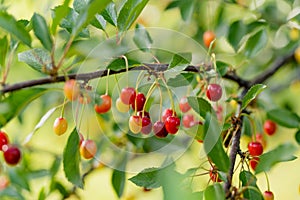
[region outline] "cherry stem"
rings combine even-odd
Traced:
[[[156,79],[156,81],[157,85],[159,89],[160,95],[160,104],[159,117],[159,121],[161,121],[162,109],[162,99],[163,101],[162,96],[162,92],[161,88],[159,84],[159,81],[158,83]]]
[[[121,93],[121,89],[119,85],[118,80],[116,76],[116,74],[114,74],[114,78],[116,83],[119,94]]]
[[[270,184],[268,176],[266,172],[264,172],[266,178],[267,184],[267,188],[269,192],[270,190]]]
[[[161,78],[161,79],[165,86],[167,90],[169,98],[170,98],[171,105],[172,111],[173,109],[173,114],[172,114],[174,117],[175,113],[175,106],[172,94],[170,89],[164,79],[165,78]]]
[[[67,101],[67,98],[65,96],[64,101],[62,107],[61,113],[61,117],[65,116],[64,115],[65,105]]]
[[[106,90],[105,95],[109,94],[108,93],[109,83],[109,77],[110,69],[107,70],[106,83]]]
[[[144,104],[143,107],[142,117],[144,117],[144,113],[146,105],[148,101],[148,100],[154,91],[155,88],[157,83],[155,82],[157,81],[153,82],[148,91],[146,95],[146,99]]]
[[[122,55],[122,57],[125,61],[126,70],[127,78],[127,88],[129,84],[129,73],[128,64],[128,60],[126,56],[124,55]]]
[[[85,104],[83,104],[82,107],[80,115],[79,126],[78,128],[80,132],[80,130],[83,117],[84,110],[85,108]],[[88,135],[87,138],[88,140]]]

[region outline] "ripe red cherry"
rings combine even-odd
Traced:
[[[77,84],[76,80],[72,79],[71,79],[67,81],[66,80],[64,87],[64,93],[67,98],[71,101],[72,101],[76,100],[79,96],[80,92],[80,89],[78,85]]]
[[[83,141],[80,147],[80,153],[82,157],[86,159],[90,159],[94,157],[97,151],[97,147],[96,143],[92,140],[90,139],[88,139]]]
[[[195,122],[194,116],[191,114],[185,114],[182,119],[183,125],[185,128],[190,128],[198,123]]]
[[[128,105],[132,105],[135,101],[136,96],[136,92],[134,88],[130,87],[126,87],[128,88],[124,88],[121,90],[120,97],[121,101],[125,104]]]
[[[129,119],[129,128],[132,133],[137,134],[140,132],[141,132],[142,128],[142,118],[140,116],[134,115],[135,116],[131,116]]]
[[[215,167],[211,167],[209,174],[210,175],[210,179],[214,182],[222,182],[222,181],[219,177],[219,175],[217,169]]]
[[[222,94],[222,87],[218,84],[209,84],[206,91],[206,95],[209,100],[214,101],[214,102],[219,100],[220,98],[221,100]]]
[[[176,112],[169,108],[169,109],[164,110],[164,111],[162,115],[162,122],[165,122],[166,120],[169,116],[174,116],[172,115],[176,116]]]
[[[14,146],[10,145],[12,146],[8,146],[7,149],[4,149],[4,158],[6,163],[13,166],[19,163],[19,162],[21,158],[21,152],[18,147]]]
[[[270,120],[266,120],[268,121],[265,121],[264,125],[264,129],[265,133],[271,136],[272,135],[276,132],[277,127],[276,123]]]
[[[145,111],[141,111],[137,112],[137,115],[141,117],[141,118],[145,117],[150,118],[150,116],[149,112]]]
[[[101,104],[95,104],[94,108],[97,113],[102,114],[108,112],[111,108],[112,101],[110,96],[108,95],[101,95],[100,97],[102,100]]]
[[[53,126],[53,131],[54,131],[56,135],[61,135],[65,133],[68,127],[68,123],[66,119],[63,117],[59,117],[55,119]]]
[[[158,121],[154,123],[153,127],[153,131],[156,136],[160,138],[163,138],[167,136],[168,134],[167,129],[166,131],[165,125],[162,121]]]
[[[136,105],[137,105],[137,109],[136,110],[139,111],[143,110],[144,105],[146,101],[146,98],[143,93],[138,93],[136,96],[135,100],[133,104],[130,105],[132,105],[132,109],[135,110],[135,106]]]
[[[250,167],[254,170],[255,170],[258,163],[259,163],[260,159],[259,157],[254,157],[249,161]]]
[[[3,151],[3,146],[8,144],[9,142],[8,136],[7,135],[4,131],[0,131],[0,151]]]
[[[179,106],[180,110],[184,113],[190,110],[191,108],[188,102],[188,101],[187,97],[183,97],[180,99]]]
[[[179,128],[180,124],[180,119],[178,117],[174,116],[170,116],[166,119],[165,123],[165,127],[168,133],[172,134],[176,134]]]
[[[209,30],[205,32],[204,32],[203,36],[203,40],[204,44],[207,48],[209,48],[211,43],[216,37],[214,32],[213,31],[209,31]],[[214,45],[213,46],[214,48]]]
[[[263,147],[261,143],[259,142],[253,142],[255,141],[251,142],[248,144],[248,148],[250,155],[255,156],[260,156],[263,152]]]
[[[274,194],[270,191],[265,191],[263,195],[264,196],[264,200],[274,200]]]
[[[142,127],[141,132],[144,134],[149,134],[152,130],[152,124],[151,119],[145,116],[142,118]]]

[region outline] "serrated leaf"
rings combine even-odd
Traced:
[[[105,30],[106,24],[106,22],[102,15],[96,14],[94,19],[91,21],[91,25],[93,25],[93,26],[102,30]]]
[[[121,58],[118,58],[114,60],[107,66],[107,70],[108,69],[116,71],[119,71],[123,69],[126,69],[125,60]],[[130,59],[128,59],[128,65],[131,66],[136,64],[140,64],[140,63],[134,60]]]
[[[32,49],[18,54],[18,59],[20,62],[24,62],[37,71],[44,73],[48,73],[52,71],[53,69],[51,57],[49,52],[43,49],[35,48],[37,49]]]
[[[8,49],[8,41],[6,36],[4,36],[4,37],[0,39],[0,67],[4,67],[5,65],[6,56]]]
[[[225,193],[221,184],[217,183],[216,183],[212,185],[211,185],[206,188],[204,192],[204,196],[205,200],[221,200],[225,199]]]
[[[13,92],[7,97],[0,101],[0,127],[2,127],[7,124],[10,120],[17,116],[27,105],[35,99],[39,97],[47,91],[46,89],[38,88],[32,88],[30,89],[24,89],[17,91]]]
[[[52,23],[51,30],[53,34],[56,34],[57,27],[60,23],[63,18],[68,15],[69,11],[69,6],[68,8],[70,1],[71,0],[65,0],[63,4],[63,5],[58,6],[53,9],[52,12],[52,19],[53,17]]]
[[[150,0],[126,0],[122,7],[121,7],[120,11],[118,15],[117,22],[117,26],[120,32],[123,32],[128,30],[135,21],[142,11],[148,2]]]
[[[79,166],[80,162],[79,143],[79,136],[77,131],[75,127],[68,139],[67,143],[64,149],[63,156],[63,166],[65,175],[69,182],[73,183],[74,185],[78,187],[83,188],[83,181],[80,174],[80,170]]]
[[[250,102],[254,100],[257,96],[259,94],[266,88],[266,85],[261,84],[257,84],[253,86],[247,91],[247,92],[242,101],[242,108],[240,109],[244,110],[247,107]]]
[[[296,142],[300,145],[300,130],[298,130],[295,134],[295,138]]]
[[[268,36],[266,32],[266,29],[263,29],[250,36],[246,42],[245,47],[245,55],[250,58],[254,57],[260,51],[264,48],[265,48],[268,40]]]
[[[7,31],[8,32],[13,35],[19,40],[30,47],[31,45],[31,38],[29,34],[21,24],[17,22],[13,16],[3,11],[0,11],[0,27]]]
[[[105,20],[114,26],[117,26],[117,14],[115,6],[115,4],[116,3],[112,2],[106,7],[106,9],[102,11],[101,15],[103,16]]]
[[[182,65],[186,65],[190,64],[190,63],[192,59],[192,54],[188,52],[189,53],[180,53],[176,54],[173,56],[171,61],[169,65],[169,68],[172,68],[176,66]]]
[[[211,106],[209,102],[204,99],[200,97],[192,96],[188,96],[190,97],[187,97],[189,105],[191,106],[193,110],[199,114],[202,118],[205,118],[207,113],[210,112],[210,113],[214,112],[214,111]]]
[[[161,186],[160,179],[159,175],[158,177],[158,171],[161,169],[159,168],[147,168],[142,171],[135,176],[131,177],[129,180],[138,186],[143,187],[148,189],[152,189],[157,188]]]
[[[289,128],[298,128],[300,125],[300,118],[297,114],[292,112],[288,110],[277,108],[275,109],[273,109],[267,112],[267,117],[280,125]]]
[[[204,135],[205,133],[203,145],[204,143],[204,149],[206,153],[217,167],[220,171],[227,172],[229,169],[229,165],[230,163],[229,158],[224,149],[222,144],[221,135],[222,130],[219,124],[217,118],[212,115],[208,113],[205,118],[204,129]]]
[[[194,79],[194,73],[180,73],[182,74],[178,74],[176,77],[168,79],[167,84],[168,86],[175,87],[180,87],[190,85],[190,84]]]
[[[134,42],[139,49],[145,52],[149,52],[151,47],[151,45],[153,42],[151,37],[147,30],[146,31],[145,27],[139,24],[137,24],[135,29],[135,33],[133,39]]]
[[[256,173],[257,174],[264,171],[268,171],[276,164],[280,162],[292,161],[293,160],[297,158],[293,155],[297,150],[297,149],[293,144],[289,143],[285,143],[280,145],[274,149],[260,156],[260,161],[257,166],[255,171]]]
[[[74,0],[73,5],[74,10],[79,13],[83,11],[88,4],[89,2],[89,0]]]
[[[38,14],[36,12],[31,19],[34,32],[35,35],[40,41],[46,50],[51,51],[52,49],[53,43],[52,39],[50,35],[50,31],[47,25],[46,20],[43,18],[44,17]]]
[[[256,183],[257,181],[257,179],[251,172],[247,171],[243,171],[239,174],[239,178],[242,183],[242,186],[251,186],[254,188],[247,187],[243,193],[244,197],[250,200],[263,200],[263,197]]]

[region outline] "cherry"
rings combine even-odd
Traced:
[[[180,124],[180,119],[178,117],[174,116],[170,116],[166,119],[165,123],[165,127],[168,133],[172,134],[176,134],[179,128]]]
[[[80,148],[80,153],[82,157],[86,159],[90,159],[94,157],[97,151],[97,147],[96,143],[92,140],[90,139],[86,139],[88,140],[85,140],[81,143]]]
[[[263,147],[261,143],[259,142],[253,142],[255,141],[251,142],[248,144],[248,148],[250,155],[255,156],[260,156],[263,152]]]
[[[267,143],[262,133],[256,133],[256,141],[261,143],[264,149],[266,147]]]
[[[21,158],[21,152],[18,147],[14,146],[10,145],[12,146],[7,146],[6,150],[5,148],[4,151],[4,158],[7,164],[14,166],[14,165],[18,164]]]
[[[162,122],[165,122],[166,120],[169,116],[174,116],[172,115],[176,116],[176,112],[169,108],[169,109],[164,110],[164,111],[162,115]]]
[[[135,101],[132,105],[131,103],[132,107],[132,109],[135,110],[135,106],[136,105],[137,105],[137,109],[136,110],[139,111],[143,110],[144,105],[146,101],[146,98],[143,93],[138,93],[136,96]]]
[[[79,146],[81,146],[81,145],[84,140],[84,136],[80,133],[79,134]]]
[[[167,130],[166,130],[164,122],[160,121],[158,121],[154,123],[153,127],[153,131],[156,136],[160,138],[163,138],[167,136],[168,134]]]
[[[202,143],[203,143],[203,140],[199,140],[201,139],[197,140],[197,142]]]
[[[276,132],[277,127],[276,123],[270,120],[266,120],[264,124],[264,129],[265,133],[271,136],[272,135]]]
[[[264,200],[274,200],[274,196],[273,192],[269,191],[265,191],[263,195],[264,196]]]
[[[222,182],[222,181],[219,177],[218,171],[215,166],[212,166],[209,172],[210,178],[213,182]]]
[[[206,95],[209,100],[214,101],[214,102],[219,100],[222,96],[222,89],[220,85],[218,84],[209,84],[206,91]]]
[[[130,106],[123,103],[119,97],[116,101],[116,106],[117,110],[124,113],[129,111],[130,107]]]
[[[129,128],[132,133],[137,134],[140,132],[141,132],[142,128],[142,118],[140,116],[134,115],[135,116],[131,116],[129,119]]]
[[[64,93],[67,98],[71,101],[72,101],[76,100],[79,96],[80,92],[80,89],[78,85],[77,84],[76,80],[72,79],[71,79],[67,81],[66,80],[64,87]]]
[[[110,96],[105,94],[106,95],[101,95],[100,97],[102,100],[101,104],[95,104],[94,108],[95,110],[98,114],[102,114],[108,112],[111,108],[112,101]]]
[[[204,45],[208,48],[209,48],[211,43],[216,37],[214,32],[212,31],[207,31],[206,32],[205,31],[203,35],[203,39]],[[214,46],[215,45],[211,46],[214,47]]]
[[[183,125],[185,128],[190,128],[198,123],[195,122],[194,116],[191,114],[185,114],[182,119]]]
[[[250,159],[249,163],[251,168],[254,170],[255,170],[258,163],[259,163],[260,159],[259,157],[252,157],[254,158]]]
[[[4,151],[3,150],[4,145],[6,145],[10,142],[9,141],[7,134],[3,131],[0,131],[0,151]]]
[[[187,97],[182,97],[179,102],[179,106],[180,110],[184,113],[187,112],[191,109],[190,105],[189,105]]]
[[[142,118],[142,127],[141,132],[144,134],[149,134],[151,132],[152,128],[152,124],[151,119],[145,116],[143,117]]]
[[[128,88],[124,88],[121,90],[120,97],[121,101],[125,104],[128,105],[132,105],[135,101],[136,96],[136,92],[134,88],[130,87],[126,87]]]
[[[68,127],[68,123],[66,119],[63,117],[60,117],[56,118],[53,125],[53,129],[56,135],[60,135],[59,136],[65,133]]]

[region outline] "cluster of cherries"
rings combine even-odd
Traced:
[[[21,153],[20,149],[16,146],[12,144],[9,143],[9,139],[7,134],[3,131],[0,131],[0,151],[2,151],[4,156],[4,159],[6,163],[12,166],[16,165],[20,162],[21,158]]]

